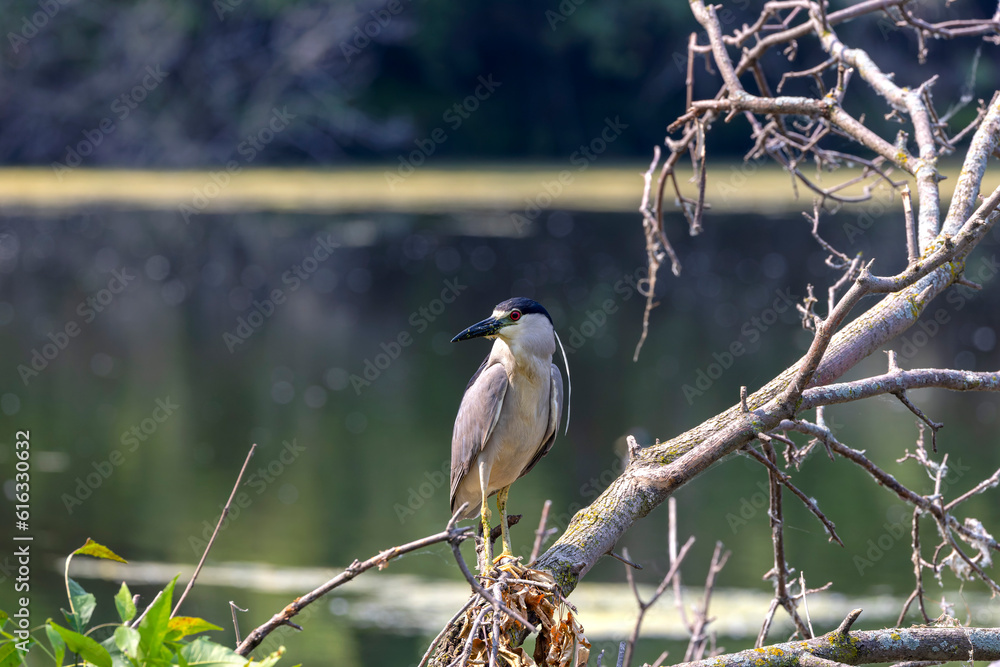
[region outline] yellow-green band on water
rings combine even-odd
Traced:
[[[218,169],[171,171],[108,169],[76,169],[57,172],[49,168],[0,168],[0,205],[7,208],[60,209],[99,206],[168,210],[186,206],[201,214],[240,211],[295,211],[325,213],[375,211],[440,213],[471,209],[501,210],[530,217],[535,209],[610,212],[638,211],[647,164],[594,167],[582,170],[571,164],[482,164],[419,168],[402,175],[395,166],[306,170],[300,169],[249,169],[232,162],[234,174],[221,165]],[[799,198],[796,202],[789,175],[777,167],[735,163],[718,165],[708,168],[706,202],[714,212],[766,212],[808,207],[815,195],[799,183]],[[949,170],[946,165],[942,172],[953,177],[941,183],[942,199],[947,201],[958,165]],[[846,180],[857,171],[846,170],[823,176],[827,186]],[[688,181],[689,174],[678,174],[684,196],[697,197],[695,186]],[[665,212],[677,211],[672,186],[665,193]],[[881,196],[881,205],[891,208],[894,204],[886,191]],[[894,177],[904,181],[904,175],[897,171]],[[844,192],[858,194],[858,187]]]

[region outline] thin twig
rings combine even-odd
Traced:
[[[266,636],[282,625],[288,625],[291,618],[300,613],[302,609],[333,589],[348,582],[373,567],[384,568],[389,561],[401,555],[441,542],[449,542],[453,550],[457,550],[461,542],[471,536],[473,527],[455,527],[459,515],[467,504],[463,502],[463,507],[458,508],[444,531],[398,546],[385,550],[363,562],[355,560],[353,564],[339,574],[307,594],[297,598],[265,623],[257,628],[237,647],[236,652],[244,656],[257,647]],[[468,580],[473,578],[459,555],[459,563]],[[476,581],[475,586],[481,587]]]
[[[843,547],[843,543],[836,532],[834,523],[826,517],[815,502],[790,482],[790,477],[775,466],[773,462],[769,460],[752,448],[748,447],[745,451],[768,469],[770,473],[776,476],[779,482],[788,488],[801,500],[808,510],[820,520],[828,534],[828,539],[835,542]]]
[[[451,547],[461,571],[476,593],[477,593],[496,610],[503,610],[507,615],[516,620],[526,627],[530,633],[535,633],[539,630],[520,613],[509,608],[489,593],[476,579],[469,570],[461,554],[459,547],[460,542],[451,542]]]
[[[901,626],[910,605],[914,599],[916,599],[925,623],[932,622],[926,611],[924,601],[924,593],[922,581],[922,562],[919,534],[919,525],[920,509],[915,507],[913,512],[911,526],[911,546],[912,550],[911,559],[914,566],[915,588],[903,606],[896,626]]]
[[[486,614],[491,609],[484,607],[475,618],[470,631],[469,636],[459,657],[448,666],[451,667],[464,667],[467,663],[471,650],[473,642],[475,641],[478,630]]]
[[[157,594],[151,602],[137,618],[135,618],[130,626],[132,628],[136,628],[149,611],[151,608],[162,595],[163,591],[161,589]]]
[[[909,184],[903,186],[901,193],[904,213],[907,247],[908,260],[910,264],[915,263],[919,256],[919,246],[917,230],[913,215]]]
[[[717,541],[707,576],[702,606],[697,612],[694,630],[690,638],[683,661],[688,662],[694,660],[699,660],[703,657],[706,639],[705,628],[711,621],[708,615],[711,598],[714,588],[716,575],[722,570],[731,554],[730,550],[722,553],[723,545],[722,541]]]
[[[812,625],[808,607],[807,596],[808,592],[805,581],[804,571],[800,571],[799,582],[801,592],[801,596],[803,604],[803,608],[810,635],[815,638],[815,633]]]
[[[656,603],[666,590],[668,585],[675,577],[680,565],[696,539],[692,535],[682,547],[676,559],[672,561],[671,566],[652,596],[648,601],[643,601],[640,595],[632,573],[632,567],[626,567],[627,580],[639,607],[639,611],[633,631],[628,641],[623,643],[624,647],[624,656],[619,656],[619,665],[623,664],[627,667],[629,665],[637,643],[643,619],[648,609]],[[624,554],[627,556],[627,549]]]
[[[548,534],[546,530],[546,525],[548,516],[552,503],[551,499],[547,499],[544,503],[538,527],[535,533],[535,538],[532,550],[530,554],[528,562],[533,563],[537,558],[545,538]]]
[[[982,481],[973,488],[947,504],[944,508],[945,512],[950,511],[955,507],[973,496],[983,492],[991,488],[996,488],[1000,482],[1000,468],[992,476]]]
[[[775,466],[776,454],[768,438],[761,439],[768,463],[769,487],[769,521],[771,525],[774,560],[774,566],[764,577],[773,576],[774,586],[774,599],[760,631],[755,646],[760,647],[766,639],[768,629],[778,605],[784,607],[794,623],[799,633],[805,638],[811,638],[809,630],[797,613],[793,599],[788,595],[786,578],[789,573],[785,558],[783,532],[783,514],[781,473]]]
[[[671,496],[668,500],[668,553],[669,561],[671,565],[678,559],[677,523],[677,502],[675,497]],[[687,617],[687,612],[683,602],[683,598],[681,586],[681,578],[679,574],[674,577],[673,585],[674,601],[679,613],[682,623],[689,633],[693,633],[693,626],[689,621]]]
[[[193,586],[201,570],[219,532],[223,523],[228,515],[230,507],[241,483],[243,476],[254,453],[257,446],[255,442],[251,447],[249,451],[229,497],[223,509],[212,535],[192,576],[170,615],[171,619],[176,615],[179,608]]]
[[[499,615],[495,609],[492,615],[492,625],[491,632],[492,636],[491,649],[489,657],[489,667],[496,667],[499,648],[499,638],[500,632]],[[496,599],[502,599],[503,578],[493,586],[493,593]]]
[[[627,554],[621,555],[613,551],[609,551],[608,555],[628,566],[634,569],[639,570],[643,570],[643,566],[633,561],[628,558]]]
[[[932,446],[932,451],[937,453],[936,440],[937,431],[943,428],[944,424],[934,421],[927,417],[919,407],[912,403],[903,391],[893,392],[900,402],[924,423],[928,426],[931,432]]]
[[[250,610],[241,608],[237,605],[231,600],[229,604],[231,608],[233,622],[234,626],[236,641],[237,646],[241,642],[240,633],[236,611],[245,612]]]

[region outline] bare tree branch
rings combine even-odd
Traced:
[[[896,394],[907,390],[936,387],[956,391],[1000,391],[1000,372],[979,372],[945,369],[917,369],[913,370],[898,370],[865,379],[811,388],[803,392],[801,410],[806,411],[819,406],[850,402],[885,394]]]
[[[457,528],[454,524],[463,508],[459,508],[444,531],[398,546],[385,550],[363,562],[356,560],[341,573],[307,594],[297,598],[264,624],[252,631],[236,649],[237,654],[246,656],[263,641],[265,637],[279,627],[290,624],[290,619],[297,615],[301,610],[333,589],[348,582],[364,572],[374,567],[381,569],[391,560],[401,555],[441,542],[448,542],[456,545],[471,536],[472,527]]]
[[[626,566],[626,576],[630,587],[637,602],[639,610],[632,633],[626,645],[623,661],[624,667],[629,667],[639,635],[644,617],[649,608],[653,606],[666,591],[667,587],[674,578],[683,560],[694,541],[694,537],[690,537],[681,549],[676,560],[672,562],[671,566],[652,596],[648,601],[643,601],[640,595],[633,576],[631,567]]]
[[[855,665],[920,660],[932,658],[950,661],[991,661],[1000,659],[1000,629],[940,627],[912,627],[870,631],[843,632],[838,629],[814,639],[772,645],[765,651],[754,649],[695,662],[681,663],[676,667],[739,667],[745,665],[760,667],[785,667],[796,664],[828,667],[832,664]]]
[[[224,507],[217,523],[196,568],[171,613],[171,619],[175,616],[181,605],[193,586],[213,545],[223,523],[228,515],[234,498],[238,490],[244,474],[251,459],[255,452],[257,446],[255,442],[251,447],[242,466],[230,495]],[[235,620],[235,610],[234,612],[234,622]]]

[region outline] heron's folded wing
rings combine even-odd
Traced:
[[[483,449],[486,442],[492,433],[499,418],[503,402],[509,383],[505,369],[499,361],[489,365],[487,360],[470,383],[463,397],[454,426],[451,455],[451,495],[452,513],[455,509],[454,504],[457,490],[462,480],[470,471],[473,461]]]
[[[563,380],[559,368],[553,363],[551,367],[551,387],[549,399],[549,411],[547,428],[539,449],[528,464],[519,475],[524,476],[537,464],[540,459],[546,455],[553,445],[561,422],[561,412],[563,401]]]

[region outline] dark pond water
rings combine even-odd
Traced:
[[[251,443],[259,444],[238,502],[208,560],[313,567],[337,567],[440,529],[448,518],[449,436],[461,391],[487,350],[485,341],[451,344],[450,338],[513,294],[536,298],[548,308],[570,351],[573,386],[572,426],[546,459],[512,489],[510,509],[525,516],[514,532],[515,549],[527,553],[543,501],[552,498],[554,524],[560,528],[613,478],[630,433],[643,444],[671,438],[737,401],[741,384],[754,390],[796,359],[810,342],[792,306],[812,283],[821,296],[834,278],[798,212],[782,217],[714,216],[694,239],[674,217],[668,223],[685,268],[680,278],[661,275],[650,335],[638,363],[631,362],[644,306],[633,285],[646,271],[641,229],[636,215],[553,212],[519,234],[504,212],[456,212],[450,215],[205,215],[189,226],[174,212],[96,210],[77,214],[0,213],[0,405],[5,416],[0,463],[10,504],[14,430],[30,429],[32,446],[35,621],[57,615],[62,588],[55,561],[91,537],[132,560],[196,563]],[[847,595],[907,594],[910,588],[909,537],[896,529],[910,517],[900,502],[849,464],[816,456],[794,477],[840,528],[846,549],[828,544],[822,527],[793,502],[787,507],[788,561],[818,584],[831,580]],[[698,537],[685,577],[689,585],[701,583],[716,539],[734,551],[719,586],[767,590],[760,576],[772,566],[760,466],[735,456],[678,492],[680,532]],[[953,324],[939,331],[913,329],[898,346],[903,366],[953,365],[974,370],[997,369],[1000,294],[988,260],[998,249],[995,235],[970,261],[970,274],[987,287],[980,293],[956,290],[935,304]],[[412,664],[419,659],[428,637],[357,625],[343,609],[320,606],[302,635],[286,635],[290,664]],[[1000,465],[996,396],[917,392],[912,396],[932,417],[947,421],[938,443],[952,465],[949,493],[962,492]],[[878,400],[829,410],[836,432],[914,488],[929,493],[933,483],[913,463],[894,463],[917,436],[913,417],[894,401]],[[859,234],[854,214],[830,218],[825,235],[844,250],[877,257],[876,270],[889,273],[902,266],[900,221],[884,219]],[[292,595],[197,586],[184,611],[229,627],[228,599],[251,609],[240,625],[254,627],[283,606]],[[654,584],[666,570],[666,507],[660,507],[633,529],[620,544],[647,567],[638,578]],[[391,572],[452,581],[460,577],[446,548],[433,548],[392,565]],[[968,502],[968,511],[994,527],[1000,520],[995,493]],[[592,570],[591,581],[623,582],[622,565],[610,559]],[[111,582],[89,582],[99,595],[98,617],[112,619]],[[881,352],[857,369],[856,376],[885,368]],[[653,660],[665,644],[649,640],[639,658]]]

